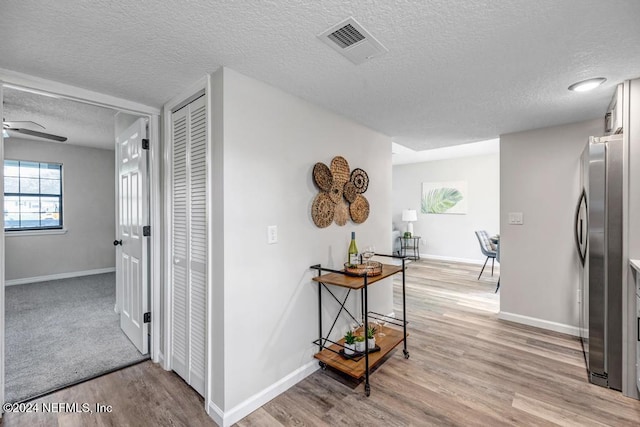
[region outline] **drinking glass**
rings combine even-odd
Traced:
[[[368,246],[364,248],[362,255],[366,265],[368,266],[369,264],[370,259],[374,256],[375,252],[375,247],[373,246]]]
[[[386,323],[386,321],[384,317],[381,317],[376,319],[376,323],[379,325],[378,332],[378,336],[383,337],[387,335],[383,332],[383,328]]]
[[[368,248],[364,248],[362,252],[362,257],[365,265],[369,265],[368,264],[370,258],[370,254],[368,250]]]

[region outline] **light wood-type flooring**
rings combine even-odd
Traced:
[[[204,411],[204,400],[175,373],[163,370],[159,365],[147,361],[68,388],[30,402],[38,405],[39,413],[5,413],[0,425],[8,427],[47,427],[51,426],[70,427],[101,426],[155,426],[217,426]],[[42,413],[42,404],[50,404],[50,410],[56,410],[55,403],[80,404],[77,408],[69,407],[65,409],[58,407],[59,413]],[[96,413],[96,404],[111,405],[111,412]],[[88,403],[93,413],[73,413],[72,410],[82,411],[82,403]]]
[[[298,426],[303,425],[352,426],[541,426],[546,425],[603,426],[640,426],[640,402],[623,396],[618,392],[588,384],[580,341],[574,337],[498,320],[499,296],[494,293],[499,272],[497,268],[492,279],[490,268],[477,280],[481,266],[424,260],[409,265],[407,273],[407,301],[410,360],[404,360],[400,346],[371,376],[371,397],[364,397],[363,384],[355,385],[328,371],[318,371],[239,422],[239,426]],[[395,302],[399,304],[400,280],[395,280]]]
[[[239,422],[238,426],[301,426],[305,425],[334,426],[425,426],[429,425],[490,426],[510,425],[525,426],[559,425],[640,426],[640,402],[624,397],[621,393],[588,384],[579,340],[573,337],[498,320],[499,295],[493,293],[499,272],[493,277],[485,271],[481,280],[475,280],[481,266],[423,260],[409,265],[407,273],[407,299],[410,360],[404,360],[400,346],[371,376],[371,397],[364,397],[363,386],[328,370],[316,372]],[[2,426],[205,426],[214,425],[204,412],[202,399],[178,377],[148,361],[42,398],[39,402],[101,402],[113,405],[113,413],[86,415],[69,414],[31,415],[5,414]],[[400,302],[396,280],[396,303]]]

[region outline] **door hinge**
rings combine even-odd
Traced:
[[[146,237],[150,237],[151,235],[151,226],[143,226],[143,236]]]
[[[145,312],[143,316],[143,322],[146,323],[150,323],[151,321],[151,313],[149,312]]]
[[[146,139],[142,139],[142,149],[147,150],[149,149],[149,139],[144,138]]]

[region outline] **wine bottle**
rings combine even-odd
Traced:
[[[348,261],[350,265],[357,265],[358,263],[358,251],[355,239],[355,232],[351,232],[351,240],[348,251]]]

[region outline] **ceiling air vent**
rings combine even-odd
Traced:
[[[340,53],[356,65],[378,56],[389,51],[352,17],[350,17],[328,29],[318,36],[322,41]]]
[[[328,35],[328,38],[337,44],[342,48],[346,48],[364,39],[366,37],[350,24],[348,24]]]

